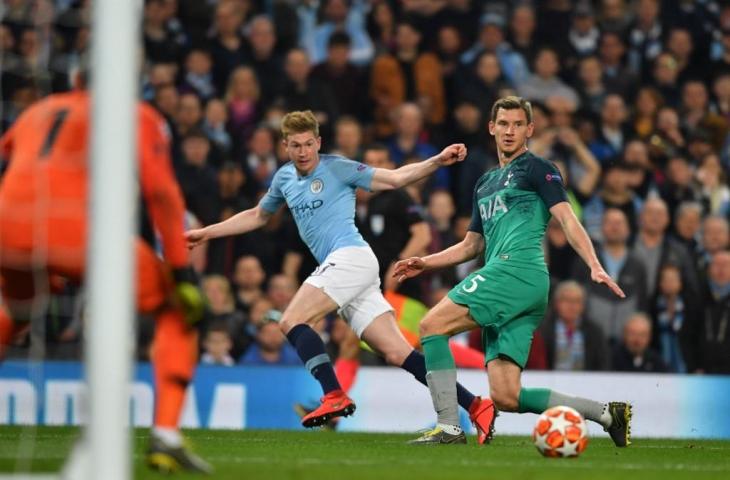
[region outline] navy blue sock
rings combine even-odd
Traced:
[[[426,378],[426,373],[425,358],[420,352],[413,350],[400,367],[409,372],[422,384],[427,385]],[[461,407],[468,411],[475,397],[472,393],[458,383],[457,384],[457,392],[458,402]]]
[[[291,329],[287,335],[288,340],[297,351],[299,356],[306,367],[320,384],[325,394],[335,390],[341,389],[323,342],[318,334],[306,324],[299,324]]]

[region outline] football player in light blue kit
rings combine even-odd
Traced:
[[[392,308],[381,293],[377,258],[355,227],[355,188],[377,191],[398,188],[430,175],[440,167],[450,165],[465,158],[467,148],[462,144],[451,145],[432,158],[394,170],[379,169],[335,155],[320,155],[321,140],[317,121],[310,111],[288,113],[282,121],[283,141],[291,161],[276,172],[269,190],[256,207],[239,213],[223,222],[186,232],[189,248],[215,238],[245,233],[262,227],[285,202],[291,211],[301,236],[319,262],[319,266],[302,285],[283,314],[280,325],[306,366],[321,385],[325,395],[320,406],[303,418],[302,422],[307,428],[320,425],[337,416],[346,416],[354,412],[355,404],[341,389],[322,341],[318,334],[310,327],[332,311],[338,310],[360,338],[381,354],[389,364],[400,366],[414,375],[421,383],[426,384],[424,357],[412,348],[397,328]],[[459,404],[468,410],[481,438],[486,438],[493,423],[494,409],[491,400],[476,397],[459,385]]]

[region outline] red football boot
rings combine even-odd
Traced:
[[[477,430],[477,438],[479,444],[488,444],[493,439],[495,419],[499,415],[491,399],[487,398],[476,397],[469,408],[469,415],[472,422]]]
[[[354,413],[356,406],[352,400],[341,390],[335,390],[327,394],[321,398],[321,405],[317,408],[302,418],[302,426],[309,428],[324,425],[330,420],[336,417],[344,416],[346,417]]]

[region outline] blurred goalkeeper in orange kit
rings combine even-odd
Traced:
[[[0,140],[0,154],[7,167],[0,184],[0,274],[4,310],[0,307],[0,357],[17,329],[43,310],[51,290],[60,277],[79,284],[84,279],[88,228],[89,155],[91,96],[84,88],[85,76],[80,73],[75,79],[76,91],[48,96],[28,108]],[[154,314],[156,325],[152,355],[156,393],[154,420],[146,462],[151,468],[166,472],[181,470],[210,473],[211,467],[185,447],[178,427],[187,385],[192,379],[197,358],[197,333],[193,325],[203,317],[204,305],[189,259],[183,232],[184,202],[171,165],[168,134],[162,117],[147,105],[140,104],[137,111],[139,178],[141,196],[144,204],[142,217],[149,218],[161,240],[165,261],[158,258],[152,246],[140,237],[135,240],[136,269],[136,300],[139,311]]]

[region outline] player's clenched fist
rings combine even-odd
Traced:
[[[453,144],[448,146],[442,150],[438,157],[440,163],[444,166],[448,166],[453,164],[457,162],[463,161],[467,154],[467,147],[463,144]]]
[[[393,276],[396,277],[399,283],[409,278],[413,278],[421,273],[425,270],[425,261],[420,257],[413,257],[398,261],[395,266]]]

